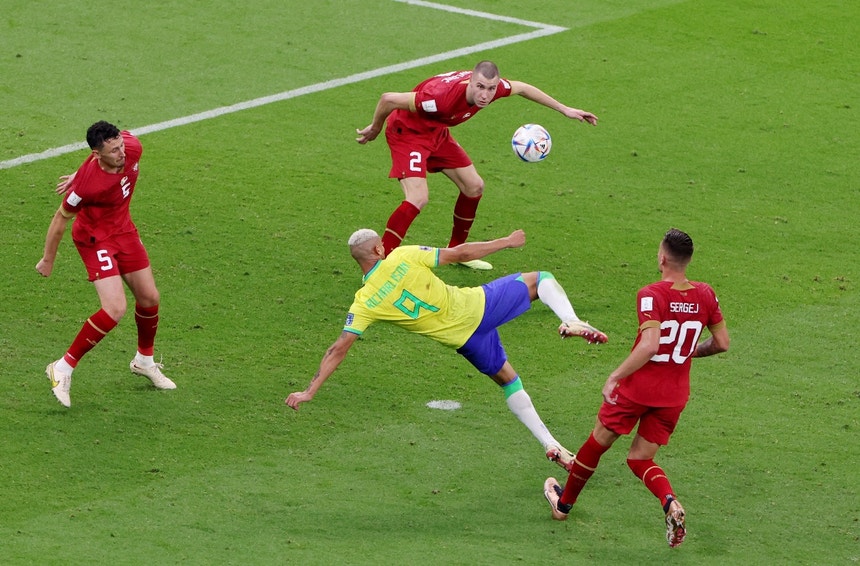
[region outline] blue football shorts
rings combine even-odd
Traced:
[[[463,356],[482,373],[492,377],[500,371],[507,359],[506,353],[501,343],[497,328],[529,310],[531,302],[527,285],[521,280],[521,273],[516,273],[495,280],[482,286],[485,296],[485,309],[481,323],[468,340],[457,352]]]

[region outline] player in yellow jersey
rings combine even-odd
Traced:
[[[461,288],[447,285],[431,271],[438,266],[481,258],[502,249],[523,247],[526,233],[518,229],[506,237],[484,242],[463,243],[452,248],[405,246],[394,249],[387,257],[380,237],[374,230],[362,229],[352,234],[348,242],[351,254],[364,273],[363,286],[357,291],[340,336],[326,351],[318,370],[304,391],[291,393],[284,402],[297,411],[300,404],[311,400],[322,385],[341,363],[356,340],[374,322],[383,321],[429,337],[456,350],[481,372],[487,375],[503,389],[509,408],[543,445],[547,457],[567,469],[573,464],[573,457],[551,434],[538,415],[516,372],[507,359],[496,328],[527,311],[535,299],[541,299],[562,321],[558,331],[562,337],[580,336],[590,343],[606,343],[606,335],[578,318],[566,294],[551,273],[543,271],[511,274],[479,287]]]

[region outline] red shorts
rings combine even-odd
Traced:
[[[438,172],[444,169],[453,169],[467,167],[473,163],[465,151],[455,139],[451,136],[448,128],[443,128],[432,134],[420,134],[408,129],[401,128],[396,123],[387,127],[385,133],[392,159],[392,167],[388,177],[399,179],[410,177],[426,178],[428,172]]]
[[[89,282],[113,276],[134,272],[149,267],[150,263],[147,252],[137,232],[132,232],[114,236],[106,240],[92,244],[74,243],[85,265]]]
[[[599,410],[598,419],[606,428],[620,435],[627,435],[632,431],[637,422],[639,423],[637,433],[648,441],[663,446],[667,445],[670,437],[678,422],[685,405],[673,407],[651,407],[636,403],[619,394],[615,405],[604,402]]]

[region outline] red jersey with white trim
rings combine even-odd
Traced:
[[[475,115],[482,108],[467,103],[466,92],[473,71],[461,71],[441,74],[427,79],[415,87],[415,112],[399,109],[392,112],[388,119],[389,128],[395,125],[417,132],[432,132],[443,128],[458,125]],[[505,79],[501,79],[491,101],[512,95],[512,85]]]
[[[129,206],[139,174],[139,161],[142,154],[142,146],[138,138],[127,131],[121,131],[126,158],[123,171],[119,173],[108,173],[101,168],[96,157],[92,155],[86,159],[77,171],[71,188],[61,205],[68,215],[76,214],[72,229],[72,237],[75,242],[93,244],[117,234],[136,232],[136,228],[132,221],[129,210]]]
[[[659,327],[661,335],[658,352],[639,369],[619,382],[617,392],[639,404],[654,407],[671,407],[685,405],[689,398],[691,358],[704,328],[724,323],[718,300],[712,288],[706,283],[692,282],[676,285],[669,281],[660,281],[644,287],[637,294],[639,329],[634,346],[641,340],[641,331],[649,327]]]

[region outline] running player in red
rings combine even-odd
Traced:
[[[450,134],[449,128],[466,121],[495,100],[513,95],[518,95],[559,112],[569,118],[596,125],[598,118],[591,113],[564,105],[535,87],[523,82],[506,80],[500,77],[498,67],[490,61],[482,61],[471,71],[450,72],[429,78],[409,92],[383,94],[377,104],[371,123],[359,131],[358,143],[365,144],[377,138],[387,120],[385,132],[392,159],[389,177],[400,181],[405,198],[389,218],[382,238],[386,254],[401,244],[410,225],[429,200],[427,172],[443,172],[460,190],[454,209],[452,229],[449,248],[465,242],[475,218],[478,205],[483,193],[484,183],[466,152]],[[493,269],[488,262],[480,259],[461,263],[475,269]]]
[[[100,120],[87,130],[87,141],[92,153],[74,174],[62,177],[56,192],[65,196],[48,229],[43,256],[35,268],[44,277],[50,276],[59,246],[68,224],[73,219],[72,238],[100,300],[101,308],[89,317],[62,358],[48,365],[46,370],[54,395],[66,407],[71,406],[70,389],[72,372],[83,356],[113,329],[126,312],[127,302],[123,282],[129,287],[135,299],[135,317],[138,333],[137,353],[130,365],[131,372],[147,377],[157,389],[176,389],[176,384],[161,373],[162,364],[153,361],[154,343],[159,317],[159,298],[148,256],[129,213],[129,205],[137,183],[142,147],[138,139],[127,131],[120,131],[112,124]]]
[[[708,356],[728,351],[730,339],[715,293],[707,283],[688,281],[685,271],[693,255],[693,243],[687,233],[671,228],[665,235],[658,251],[658,264],[662,279],[641,289],[637,295],[639,331],[631,352],[618,368],[610,374],[602,390],[604,401],[599,411],[595,428],[589,438],[576,453],[566,485],[562,488],[554,478],[547,478],[544,485],[544,495],[550,503],[554,520],[565,520],[585,484],[595,471],[601,457],[621,435],[628,435],[639,424],[627,456],[627,462],[632,471],[659,500],[665,514],[668,545],[674,547],[682,543],[686,534],[685,513],[664,471],[653,461],[660,446],[666,445],[689,398],[691,358]],[[702,342],[698,340],[706,326],[711,336]]]

